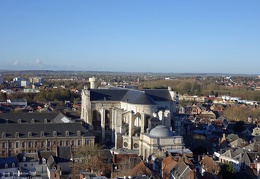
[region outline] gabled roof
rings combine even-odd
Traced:
[[[127,176],[135,177],[136,176],[149,175],[147,176],[153,175],[153,172],[147,167],[143,161],[140,162],[140,163],[133,168],[132,168],[130,172],[128,172]]]
[[[177,165],[173,168],[172,173],[175,177],[176,178],[190,178],[190,175],[192,171],[189,166],[185,164],[182,160],[179,160]]]
[[[200,163],[202,163],[200,164],[206,168],[203,169],[207,168],[207,172],[210,171],[216,170],[219,171],[220,169],[219,165],[211,158],[210,157],[206,155],[201,161]]]
[[[170,171],[177,165],[177,161],[175,160],[170,156],[167,157],[162,160],[162,164],[163,178],[165,179],[169,179],[170,177]]]

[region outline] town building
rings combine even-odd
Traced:
[[[47,150],[51,151],[55,151],[57,147],[66,146],[70,146],[74,150],[81,147],[85,145],[94,145],[94,137],[82,124],[78,122],[74,122],[70,121],[67,117],[60,113],[22,113],[18,115],[9,113],[0,114],[0,154],[2,157],[13,156],[17,155],[19,153],[35,153],[39,151]]]
[[[123,148],[136,151],[143,155],[143,151],[140,146],[143,145],[141,139],[155,127],[159,125],[163,125],[171,131],[172,129],[172,124],[176,110],[176,100],[177,94],[171,89],[150,89],[138,90],[112,87],[107,89],[93,89],[96,85],[96,81],[92,78],[90,81],[90,90],[85,86],[82,92],[81,118],[88,124],[93,131],[96,138],[96,143],[108,143],[106,142],[114,143],[114,150]]]

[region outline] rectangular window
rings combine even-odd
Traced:
[[[19,142],[16,142],[16,148],[19,148]]]
[[[28,147],[32,147],[32,142],[28,142]]]
[[[3,141],[2,146],[3,149],[6,148],[6,143],[4,142]]]
[[[25,148],[25,142],[22,142],[22,148]]]
[[[91,140],[87,140],[87,142],[86,142],[88,146],[91,145]]]
[[[47,147],[50,147],[51,144],[50,141],[47,141]]]
[[[81,146],[81,140],[78,140],[78,146]]]
[[[45,142],[43,140],[41,143],[41,144],[42,149],[45,145]]]
[[[62,141],[60,141],[60,146],[62,146]]]

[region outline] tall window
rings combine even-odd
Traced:
[[[19,142],[16,142],[15,146],[16,144],[16,148],[19,148]]]
[[[41,143],[41,147],[44,148],[45,146],[45,142],[43,140]]]

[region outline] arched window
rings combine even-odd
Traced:
[[[6,137],[6,133],[4,131],[2,134],[2,138],[5,138]]]
[[[81,131],[78,130],[77,132],[77,136],[81,136]]]
[[[16,132],[15,135],[16,138],[19,138],[19,132]]]
[[[41,131],[41,137],[44,137],[45,135],[44,131]]]
[[[69,136],[69,131],[66,131],[65,134],[65,136]]]
[[[8,164],[5,164],[5,168],[8,168]]]

